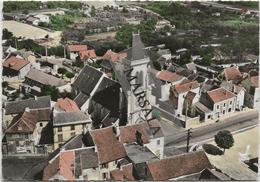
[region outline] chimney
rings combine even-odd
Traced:
[[[30,112],[30,108],[28,107],[26,107],[25,110],[25,112]]]

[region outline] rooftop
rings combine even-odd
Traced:
[[[55,108],[56,108],[63,111],[68,112],[79,112],[80,110],[77,105],[74,101],[66,97],[66,98],[63,99],[63,98],[58,99],[57,102],[56,104],[55,102]]]
[[[207,92],[208,95],[213,102],[216,103],[232,98],[237,96],[236,95],[229,91],[223,88],[217,88],[219,89],[215,89]]]
[[[56,113],[54,116],[53,122],[53,126],[58,126],[69,125],[79,123],[84,123],[89,122],[91,121],[89,117],[90,116],[88,116],[82,112],[62,112],[60,113]]]
[[[158,159],[158,157],[154,154],[147,148],[143,146],[141,146],[137,144],[127,144],[125,145],[124,145],[127,155],[127,156],[132,162],[132,163],[136,164],[150,161]]]
[[[238,68],[234,67],[228,67],[230,68],[226,68],[224,69],[225,77],[229,80],[236,80],[241,78],[242,76],[242,75]]]
[[[179,85],[174,85],[173,87],[176,91],[178,94],[184,93],[197,88],[199,87],[199,83],[197,81],[194,81],[190,82],[186,83],[186,82],[178,84]]]
[[[21,70],[22,68],[28,64],[29,64],[29,62],[23,59],[17,58],[13,56],[10,57],[3,62],[3,67],[9,68],[17,71]]]
[[[90,58],[94,58],[97,57],[96,54],[95,50],[82,50],[84,51],[80,51],[80,59],[82,60]]]
[[[67,47],[69,51],[74,52],[86,51],[88,49],[87,45],[68,45]]]
[[[161,71],[159,71],[156,76],[158,78],[161,80],[169,82],[173,82],[180,81],[183,77],[183,76],[176,74],[178,73],[173,73],[169,71],[165,70]]]
[[[99,161],[99,164],[107,163],[113,161],[123,158],[126,156],[126,152],[124,148],[122,143],[119,142],[114,132],[114,131],[113,127],[108,127],[106,128],[98,129],[90,131],[90,133],[97,148],[98,157]]]
[[[40,83],[44,85],[49,85],[58,87],[61,86],[66,85],[66,82],[56,77],[43,72],[36,69],[32,69],[27,73],[26,78],[28,78],[35,81]]]
[[[165,158],[161,160],[153,161],[147,163],[148,168],[151,174],[153,180],[167,180],[176,178],[180,176],[187,175],[188,175],[201,172],[203,169],[208,168],[212,168],[212,167],[206,155],[203,151],[198,151],[196,152],[192,152],[183,154],[168,158]]]
[[[24,112],[26,107],[30,108],[31,109],[49,108],[51,107],[51,103],[50,96],[43,96],[41,97],[37,97],[24,100],[15,101],[9,102],[5,102],[5,113],[6,115],[11,114],[15,114],[22,113]]]

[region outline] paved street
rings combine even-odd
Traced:
[[[207,126],[205,126],[192,130],[192,137],[190,141],[191,145],[199,142],[213,138],[214,136],[218,131],[226,129],[232,132],[239,131],[248,128],[252,128],[252,127],[257,125],[259,120],[258,119],[258,111],[251,111],[242,114],[236,115],[221,121],[219,123],[215,123]],[[187,134],[186,131],[181,131],[181,132],[173,134],[174,135],[167,135],[165,139],[165,143],[166,147],[169,146],[176,146],[174,147],[180,146],[184,146],[186,143],[186,138]]]

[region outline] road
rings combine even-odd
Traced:
[[[250,112],[233,116],[217,123],[216,123],[198,128],[192,130],[192,136],[190,140],[190,145],[201,142],[205,140],[213,139],[215,134],[219,131],[225,129],[230,131],[233,132],[245,130],[253,127],[257,125],[259,121],[258,116],[258,111],[252,111]],[[165,147],[173,146],[176,147],[182,147],[186,145],[186,139],[187,135],[186,131],[182,131],[177,134],[173,135],[169,135],[165,137]]]

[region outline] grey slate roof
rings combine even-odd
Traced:
[[[89,96],[81,92],[74,98],[74,100],[78,106],[79,107],[81,107],[89,98]]]
[[[80,148],[83,146],[84,146],[82,139],[83,135],[82,134],[78,135],[77,135],[72,138],[61,147],[64,148],[66,150],[70,150]]]
[[[40,83],[44,85],[49,85],[58,87],[61,86],[66,85],[66,82],[56,77],[43,72],[35,69],[32,69],[27,73],[26,78],[28,78],[32,80]],[[25,82],[26,84],[26,81]]]
[[[82,175],[82,169],[87,169],[95,167],[98,167],[98,159],[97,154],[94,150],[94,148],[84,148],[80,150],[75,150],[75,175],[76,177]]]
[[[100,104],[111,112],[111,116],[118,116],[119,110],[119,100],[120,88],[120,84],[108,78],[104,77],[101,82],[92,98],[95,102]]]
[[[89,96],[92,91],[96,85],[99,80],[102,76],[103,73],[90,66],[86,65],[81,71],[79,75],[75,81],[72,85],[74,88]]]
[[[127,144],[125,145],[124,145],[128,158],[135,164],[151,161],[156,160],[158,160],[158,157],[152,153],[149,149],[143,146],[141,146],[137,144]]]
[[[133,34],[132,37],[132,47],[127,50],[127,56],[126,58],[131,61],[133,60],[137,60],[146,58],[147,56],[144,44],[143,43],[141,40],[140,35],[138,34]]]
[[[50,96],[44,96],[40,97],[37,97],[36,100],[33,98],[28,99],[24,100],[8,102],[5,103],[5,113],[6,115],[10,114],[14,114],[23,113],[26,107],[30,108],[31,109],[49,108],[51,107],[51,102],[50,104],[51,99]]]
[[[54,117],[53,121],[53,125],[56,126],[68,125],[72,123],[76,123],[75,124],[79,122],[86,122],[90,120],[89,117],[82,112],[60,112],[62,113],[57,113]]]

